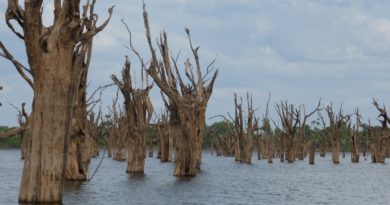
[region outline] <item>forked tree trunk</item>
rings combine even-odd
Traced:
[[[147,131],[153,110],[153,108],[149,98],[149,92],[153,85],[149,86],[147,82],[144,89],[142,80],[142,88],[135,88],[134,89],[130,72],[130,63],[126,55],[125,63],[122,72],[122,81],[118,80],[115,75],[111,75],[111,78],[121,91],[124,97],[125,113],[126,115],[124,128],[127,129],[127,138],[128,142],[127,147],[127,173],[143,173],[146,155],[146,139]],[[143,62],[140,63],[144,66]],[[144,67],[140,68],[144,70]],[[141,76],[143,80],[144,76]]]
[[[199,59],[198,48],[193,47],[188,28],[186,31],[195,61],[196,71],[188,59],[185,63],[186,68],[185,70],[187,79],[190,83],[184,83],[177,66],[176,60],[170,56],[167,38],[165,31],[161,36],[158,44],[162,59],[162,63],[157,59],[156,50],[153,48],[147,13],[145,9],[143,14],[147,40],[152,57],[148,72],[162,91],[169,98],[171,109],[168,110],[175,116],[174,127],[178,129],[178,136],[175,136],[175,165],[174,176],[195,176],[200,166],[202,153],[201,151],[205,129],[205,113],[208,101],[211,95],[215,80],[217,76],[218,72],[214,72],[213,76],[209,80],[207,76],[213,72],[210,70],[203,76],[201,66]],[[174,69],[171,65],[173,60]]]
[[[24,7],[20,6],[17,0],[9,0],[6,15],[7,24],[15,34],[25,42],[29,66],[29,72],[33,79],[29,78],[21,64],[15,60],[11,60],[18,71],[33,89],[34,97],[32,108],[32,112],[29,123],[30,128],[31,146],[25,160],[19,195],[19,202],[24,203],[50,203],[61,202],[67,158],[68,145],[72,116],[72,107],[75,87],[78,82],[79,73],[74,69],[75,59],[79,53],[78,46],[91,39],[107,25],[109,18],[101,27],[96,27],[97,16],[91,8],[92,23],[87,17],[89,3],[84,8],[81,16],[80,2],[62,1],[54,1],[54,24],[46,28],[42,22],[42,7],[43,1],[24,1]],[[18,23],[23,34],[16,31],[12,25],[11,20]],[[10,55],[0,41],[3,51],[10,60]],[[112,9],[108,10],[111,18]],[[94,6],[95,0],[91,5]]]

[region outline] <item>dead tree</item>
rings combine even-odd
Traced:
[[[11,104],[10,105],[14,107],[18,112],[18,121],[19,127],[3,132],[0,132],[0,139],[3,139],[19,135],[20,139],[20,141],[21,159],[24,160],[29,152],[28,151],[30,150],[28,150],[31,145],[31,141],[27,132],[28,132],[28,126],[29,116],[25,110],[25,103],[22,103],[21,108],[22,109],[20,109],[15,106]]]
[[[122,111],[120,106],[117,105],[118,98],[118,94],[115,99],[113,101],[112,108],[110,108],[111,124],[111,125],[108,132],[108,143],[111,148],[108,149],[111,150],[112,154],[112,159],[116,161],[124,161],[126,158],[126,148],[127,140],[126,136],[128,136],[128,131],[126,122],[123,111]]]
[[[153,158],[154,152],[155,143],[157,136],[157,124],[151,124],[153,125],[149,126],[149,143],[148,156],[151,158]]]
[[[360,143],[359,130],[361,123],[360,118],[361,120],[361,116],[359,113],[359,109],[357,108],[355,112],[356,118],[355,126],[351,127],[351,121],[349,124],[349,130],[350,136],[352,143],[352,147],[351,160],[354,164],[355,163],[359,162],[359,156],[360,158],[359,149]]]
[[[257,140],[258,158],[259,160],[263,158],[263,159],[267,158],[269,163],[273,162],[274,153],[275,149],[275,137],[272,132],[272,130],[270,124],[269,115],[269,111],[270,93],[269,95],[266,106],[266,112],[263,118],[263,123],[261,128],[257,130],[256,129],[257,135]],[[261,134],[258,133],[261,129]],[[257,119],[254,120],[257,121]]]
[[[309,164],[314,165],[315,160],[316,146],[317,146],[316,143],[312,142],[311,142],[309,150]]]
[[[317,112],[317,113],[319,117],[320,120],[321,118],[322,130],[319,131],[320,141],[320,157],[325,157],[327,151],[330,138],[331,138],[330,135],[329,131],[327,130],[326,123],[325,119],[319,109]]]
[[[171,129],[168,117],[168,113],[166,112],[161,114],[161,118],[158,123],[158,133],[159,143],[160,161],[163,162],[168,162],[172,160],[172,147],[170,143]]]
[[[290,104],[289,105],[287,101],[283,102],[282,100],[280,104],[281,105],[277,104],[276,109],[282,123],[283,131],[282,135],[284,136],[285,148],[287,156],[287,160],[290,164],[291,163],[295,161],[295,152],[294,154],[295,147],[294,140],[296,136],[298,129],[298,127],[300,120],[299,118],[300,112],[299,110],[294,108],[294,105]]]
[[[304,120],[300,119],[299,122],[299,123],[297,135],[297,154],[299,160],[303,160],[305,158],[308,151],[308,147],[306,145],[310,144],[307,139],[306,132],[306,122],[309,117],[310,117],[319,110],[320,110],[321,100],[322,99],[320,99],[317,106],[312,112],[308,113],[306,113],[306,110],[304,105],[302,105],[302,112],[300,108],[299,110],[301,111],[300,116]]]
[[[342,108],[341,106],[339,112],[336,116],[334,113],[332,103],[329,107],[329,104],[325,109],[328,115],[329,121],[329,130],[331,131],[325,130],[324,131],[326,134],[330,139],[332,147],[332,160],[334,164],[338,164],[340,163],[339,158],[340,154],[340,130],[344,124],[345,122],[349,120],[349,116],[344,117],[342,112]],[[321,115],[319,116],[321,117],[323,122],[325,121]]]
[[[3,55],[13,63],[19,73],[33,89],[34,97],[30,121],[31,149],[25,160],[24,169],[20,188],[19,201],[28,203],[35,202],[45,203],[61,201],[64,179],[64,173],[67,160],[68,145],[73,111],[72,108],[75,90],[78,83],[79,71],[74,69],[74,65],[77,64],[77,55],[81,55],[79,48],[91,39],[107,25],[112,13],[112,8],[108,9],[110,16],[100,27],[96,27],[97,16],[94,12],[95,1],[83,7],[83,11],[80,11],[80,1],[54,1],[54,17],[53,24],[47,28],[42,21],[42,0],[34,1],[24,1],[24,7],[20,6],[17,0],[9,0],[5,17],[8,27],[25,43],[29,66],[28,69],[16,60],[11,55],[0,41]],[[14,20],[21,29],[15,29],[12,20]],[[86,16],[89,11],[92,21]],[[17,31],[22,29],[23,33]]]
[[[189,29],[185,29],[190,43],[191,50],[195,59],[195,63],[196,69],[194,74],[193,67],[188,58],[185,64],[185,73],[189,83],[185,84],[181,76],[175,59],[170,57],[167,36],[164,31],[160,38],[158,45],[162,58],[162,62],[159,62],[157,55],[152,43],[148,19],[148,15],[144,8],[144,20],[146,31],[146,36],[152,57],[148,72],[158,86],[175,106],[175,112],[179,123],[180,133],[177,137],[175,145],[176,152],[175,155],[175,162],[176,164],[174,174],[176,176],[195,176],[197,171],[200,167],[202,152],[203,139],[205,132],[205,114],[208,101],[212,93],[213,87],[218,71],[214,72],[212,77],[208,79],[208,75],[214,71],[211,63],[207,68],[205,76],[203,76],[198,53],[199,47],[195,48],[192,45]],[[171,61],[172,59],[174,68],[171,67]]]
[[[122,72],[122,81],[118,80],[115,75],[110,75],[113,81],[121,91],[124,98],[124,102],[126,121],[126,127],[128,130],[127,134],[128,142],[128,155],[127,160],[128,164],[126,172],[129,173],[144,173],[144,168],[146,153],[146,135],[150,120],[153,113],[153,107],[149,98],[149,92],[153,86],[147,83],[145,88],[134,88],[130,73],[130,63],[127,57]],[[144,64],[142,63],[142,69],[144,69]]]
[[[251,164],[251,161],[253,149],[253,137],[255,132],[258,128],[258,121],[254,115],[255,110],[253,109],[253,105],[252,96],[247,93],[247,119],[244,121],[242,105],[242,97],[240,103],[238,103],[236,92],[234,95],[235,111],[234,125],[235,125],[234,131],[236,138],[235,160],[244,163]]]
[[[380,107],[377,101],[378,100],[373,99],[373,104],[380,113],[378,117],[379,118],[381,117],[382,119],[378,119],[381,124],[382,129],[381,132],[377,138],[376,141],[377,162],[381,163],[385,162],[387,146],[389,141],[388,126],[387,124],[390,123],[390,120],[387,113],[386,107],[383,104],[383,107]]]

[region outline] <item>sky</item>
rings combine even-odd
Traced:
[[[381,104],[390,105],[390,12],[390,1],[384,0],[193,0],[145,0],[147,7],[153,39],[163,30],[167,32],[171,52],[175,55],[180,51],[179,66],[184,69],[183,63],[188,57],[193,61],[184,27],[190,28],[193,43],[200,46],[199,52],[201,63],[204,67],[216,57],[215,67],[220,70],[207,111],[207,118],[234,112],[233,92],[245,97],[247,91],[253,94],[254,107],[258,108],[256,115],[261,118],[265,112],[268,93],[271,93],[270,117],[278,121],[274,105],[284,99],[296,105],[305,105],[307,110],[314,109],[321,97],[323,105],[333,104],[336,110],[342,105],[344,113],[352,113],[358,106],[365,122],[370,119],[373,124],[377,124],[377,111],[372,104],[372,99],[377,98]],[[111,83],[110,74],[119,75],[126,55],[130,57],[135,75],[140,75],[136,57],[123,46],[128,44],[129,36],[121,21],[122,17],[127,22],[133,34],[133,44],[146,60],[150,58],[145,37],[142,16],[142,0],[112,0],[98,2],[95,9],[101,23],[108,15],[107,10],[111,5],[115,5],[113,16],[108,26],[94,40],[93,55],[89,73],[89,94],[99,86]],[[0,85],[4,85],[4,90],[0,94],[0,102],[4,103],[0,108],[0,125],[17,126],[17,112],[10,104],[19,105],[23,102],[29,103],[28,110],[31,110],[32,91],[6,59],[0,59]],[[4,20],[7,0],[0,0],[0,38],[17,59],[27,65],[24,45],[7,27]],[[52,20],[53,1],[45,0],[43,18],[46,26],[51,24]],[[117,90],[113,87],[105,90],[102,99],[104,112],[108,112],[106,108],[115,96]],[[158,88],[154,86],[151,96],[156,112],[159,113],[163,107]],[[222,119],[207,120],[209,124],[216,120]]]

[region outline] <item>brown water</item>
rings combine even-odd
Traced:
[[[316,165],[312,166],[308,164],[307,160],[297,161],[293,164],[281,163],[276,158],[273,164],[269,164],[265,161],[258,161],[254,156],[252,165],[246,165],[235,162],[233,158],[217,157],[206,152],[203,156],[202,170],[195,178],[189,179],[176,178],[172,175],[174,167],[172,163],[162,163],[157,159],[146,158],[145,175],[129,175],[125,173],[127,163],[117,162],[107,158],[103,162],[101,167],[91,182],[67,184],[62,202],[66,205],[82,204],[87,205],[114,204],[118,205],[137,204],[285,204],[341,204],[345,205],[366,204],[390,204],[390,166],[386,164],[372,164],[369,159],[365,160],[361,158],[361,162],[357,164],[352,164],[348,155],[342,160],[340,165],[332,165],[329,152],[326,158],[316,157]],[[0,150],[0,205],[17,204],[18,192],[23,163],[19,158],[19,150]],[[99,159],[94,159],[91,165],[92,171],[96,166]]]

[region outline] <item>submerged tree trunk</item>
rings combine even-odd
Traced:
[[[339,158],[340,156],[340,142],[338,141],[333,141],[332,144],[332,160],[334,164],[339,164],[340,162]]]
[[[86,67],[81,76],[81,78],[76,90],[73,107],[73,112],[72,123],[70,133],[68,155],[67,161],[66,172],[65,176],[67,180],[74,181],[86,181],[88,178],[88,170],[90,161],[91,145],[90,135],[87,132],[86,126],[87,116],[86,91],[87,81],[87,69]],[[82,71],[84,67],[78,66],[74,69]]]
[[[309,156],[309,164],[314,165],[315,160],[316,148],[316,144],[314,143],[312,143],[310,147]]]
[[[261,151],[262,153],[261,146],[261,140],[260,136],[257,136],[256,140],[257,150],[258,155],[257,153],[258,159],[259,160],[261,160]]]
[[[71,107],[72,91],[71,87],[72,79],[72,47],[65,49],[61,46],[56,49],[36,60],[37,64],[35,71],[34,99],[30,126],[31,142],[31,150],[25,160],[19,196],[19,201],[24,203],[33,202],[60,202],[62,199],[62,192],[64,180],[63,176],[65,168],[67,156],[69,131],[72,112]],[[34,17],[30,20],[34,21]],[[51,102],[55,99],[55,103]]]
[[[170,145],[170,139],[172,134],[171,130],[172,130],[169,125],[169,122],[168,117],[166,114],[162,114],[160,121],[158,123],[159,146],[160,154],[160,158],[161,162],[166,162],[171,161],[171,155],[172,153]]]
[[[92,38],[106,26],[110,18],[104,22],[102,26],[96,28],[97,15],[90,11],[91,18],[88,18],[89,3],[83,7],[84,11],[80,12],[80,2],[60,1],[55,1],[54,18],[53,25],[45,27],[42,21],[42,7],[43,1],[24,1],[23,7],[15,0],[9,0],[6,15],[7,24],[16,35],[24,41],[30,68],[25,68],[11,56],[0,41],[2,50],[15,66],[18,71],[33,89],[34,97],[31,116],[29,122],[30,130],[31,146],[25,159],[19,195],[19,203],[52,203],[61,202],[67,158],[68,145],[72,116],[72,107],[75,87],[78,82],[79,73],[74,69],[75,59],[79,55],[78,50],[80,45]],[[15,30],[10,20],[15,20],[21,28],[22,34]],[[26,72],[32,75],[32,79],[29,78]],[[111,17],[112,9],[108,11]],[[96,1],[91,4],[92,8]]]
[[[327,144],[325,140],[321,140],[320,145],[320,157],[325,157],[326,155],[327,148]]]
[[[153,48],[147,13],[145,9],[143,14],[147,40],[152,57],[149,68],[147,71],[164,94],[169,98],[170,112],[175,118],[172,123],[177,130],[178,136],[175,136],[175,165],[174,176],[195,176],[200,166],[202,154],[201,150],[202,146],[205,129],[205,114],[208,101],[211,96],[214,84],[218,71],[214,72],[213,76],[209,79],[207,76],[213,72],[209,69],[205,75],[202,74],[201,64],[199,60],[198,49],[193,47],[189,30],[185,29],[187,35],[189,40],[191,50],[195,60],[195,66],[193,66],[188,59],[185,63],[185,70],[187,79],[191,83],[185,83],[181,77],[176,60],[170,56],[169,51],[167,36],[165,32],[161,35],[158,44],[162,59],[160,64],[157,58],[156,49]],[[174,67],[171,66],[172,62]]]
[[[294,143],[292,139],[286,139],[286,148],[287,160],[289,163],[293,163],[295,160],[294,147]]]
[[[122,81],[118,80],[115,75],[110,75],[113,81],[121,91],[124,97],[125,113],[125,128],[128,130],[127,135],[128,142],[127,147],[127,173],[143,173],[146,155],[146,139],[147,131],[153,110],[153,108],[149,98],[149,92],[154,85],[149,86],[147,82],[145,88],[143,88],[144,81],[141,88],[135,88],[134,89],[130,72],[130,63],[126,55],[125,63],[122,72]],[[141,60],[142,68],[140,69],[144,69],[144,65]],[[145,76],[141,76],[143,80]]]
[[[151,158],[153,158],[154,152],[154,134],[150,133],[149,138],[149,149],[148,156]]]

